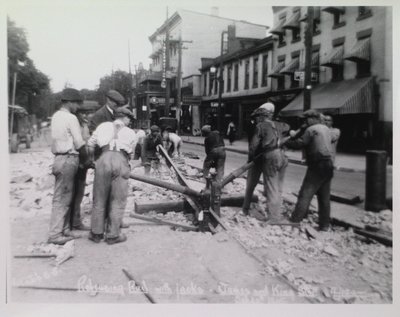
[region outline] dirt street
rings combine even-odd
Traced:
[[[310,214],[299,228],[270,226],[251,217],[244,217],[236,207],[222,207],[222,219],[228,228],[228,232],[221,230],[216,234],[187,231],[178,228],[135,219],[128,216],[134,212],[134,201],[141,199],[154,200],[183,198],[180,194],[131,180],[129,195],[124,221],[130,224],[129,229],[121,229],[128,235],[128,241],[117,245],[95,244],[87,239],[87,232],[80,231],[83,237],[74,241],[73,256],[57,266],[54,257],[40,258],[19,258],[14,255],[38,254],[60,254],[62,248],[46,244],[54,180],[51,171],[53,157],[48,147],[35,147],[10,156],[11,179],[10,196],[11,251],[8,299],[12,302],[75,302],[150,303],[142,291],[148,292],[159,303],[392,303],[392,249],[356,234],[351,230],[335,226],[331,232],[321,233],[315,231],[317,214]],[[192,215],[179,212],[160,214],[152,212],[145,215],[192,226]],[[93,172],[89,172],[82,211],[86,223],[90,224]],[[188,166],[183,159],[176,161],[183,174],[199,187],[204,186],[197,170]],[[224,188],[225,193],[244,193],[245,179],[238,179]],[[266,203],[259,185],[256,190],[260,202],[253,205],[254,209],[263,209]],[[165,167],[159,177],[165,181],[174,182],[175,175]],[[122,270],[126,269],[141,284],[141,288],[128,281]],[[291,212],[293,205],[285,203],[283,213]],[[27,288],[21,286],[55,288],[50,290]],[[141,167],[133,172],[143,173]]]

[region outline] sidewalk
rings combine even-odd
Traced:
[[[352,172],[365,172],[366,168],[366,162],[365,155],[350,154],[344,153],[337,153],[336,158],[336,170]],[[248,144],[247,140],[244,139],[235,141],[232,146],[229,145],[229,141],[225,139],[225,145],[227,150],[233,152],[244,154],[248,154]],[[302,155],[301,151],[287,150],[286,153],[291,163],[305,165],[305,163],[302,159]],[[184,143],[204,145],[204,137],[196,136],[181,136]],[[389,165],[388,168],[392,168]]]

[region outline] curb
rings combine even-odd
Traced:
[[[335,166],[335,170],[339,171],[348,172],[352,172],[365,173],[365,169],[358,169],[343,167],[339,166]],[[226,150],[228,151],[247,155],[249,151],[245,150],[232,148],[225,146]],[[288,162],[294,164],[298,165],[307,166],[306,165],[305,161],[288,157]],[[183,143],[185,143],[203,146],[203,148],[205,144],[194,141],[187,140],[183,140]]]

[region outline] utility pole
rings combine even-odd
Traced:
[[[168,8],[167,6],[166,17],[166,23],[167,21],[166,28],[166,32],[165,47],[166,45],[165,52],[166,64],[165,68],[166,78],[166,88],[165,109],[165,116],[169,118],[170,106],[169,102],[170,98],[170,80],[169,76],[170,64],[170,58],[169,51],[170,47],[169,38],[169,31],[168,12]]]
[[[128,39],[128,54],[129,72],[129,102],[131,109],[133,105],[132,102],[132,88],[133,82],[131,69],[130,50],[130,42]]]
[[[311,73],[312,51],[312,45],[314,18],[314,6],[307,6],[307,21],[305,33],[305,38],[304,42],[305,46],[305,64],[304,87],[304,102],[303,107],[304,111],[311,109]]]
[[[223,78],[223,64],[224,44],[224,37],[226,33],[227,35],[227,31],[222,31],[221,34],[221,44],[219,69],[218,88],[218,113],[217,124],[217,128],[221,133],[222,125],[222,117],[221,119],[222,113],[222,98]]]
[[[14,73],[13,80],[13,84],[12,101],[12,105],[13,107],[15,106],[16,90],[17,74],[16,70]],[[15,109],[11,108],[10,115],[11,116],[10,121],[10,130],[9,137],[11,138],[13,132],[14,116],[14,110]]]

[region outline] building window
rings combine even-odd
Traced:
[[[344,20],[344,14],[341,12],[335,12],[333,15],[334,20],[333,29],[336,29],[341,27],[345,25],[346,24]]]
[[[357,21],[362,20],[364,19],[372,16],[372,11],[370,7],[364,6],[359,6],[358,9],[358,14]]]
[[[229,65],[227,71],[227,92],[230,92],[231,91],[231,87],[232,71],[232,65]]]
[[[285,33],[281,33],[283,34],[279,34],[278,37],[278,47],[281,47],[286,45]]]
[[[369,61],[365,61],[361,62],[361,61],[356,64],[357,66],[357,78],[365,77],[370,76],[370,63]]]
[[[216,79],[219,75],[219,69],[217,69],[215,74],[216,78],[215,77],[213,84],[214,94],[217,94],[218,93],[217,88],[218,90],[218,80],[216,80]]]
[[[300,29],[295,28],[297,29],[292,29],[292,43],[293,43],[297,42],[301,40],[300,33]]]
[[[246,60],[245,65],[245,76],[244,89],[249,89],[249,64],[250,64],[249,60]]]
[[[299,81],[297,80],[295,80],[295,73],[292,73],[291,78],[291,84],[290,88],[298,88],[299,86]]]
[[[238,78],[239,66],[240,65],[236,64],[234,66],[234,91],[237,91],[238,89]]]
[[[222,68],[220,83],[221,85],[221,93],[225,92],[224,91],[224,68]]]
[[[255,57],[253,60],[253,88],[257,88],[258,86],[258,72],[259,74],[258,69],[259,68],[258,61],[258,57]]]
[[[214,82],[214,75],[210,73],[209,74],[209,95],[212,95],[212,89]]]
[[[262,86],[267,86],[268,72],[268,55],[263,55],[262,62]]]
[[[204,76],[203,85],[204,83],[203,92],[203,96],[206,96],[207,92],[207,76],[205,72]]]

